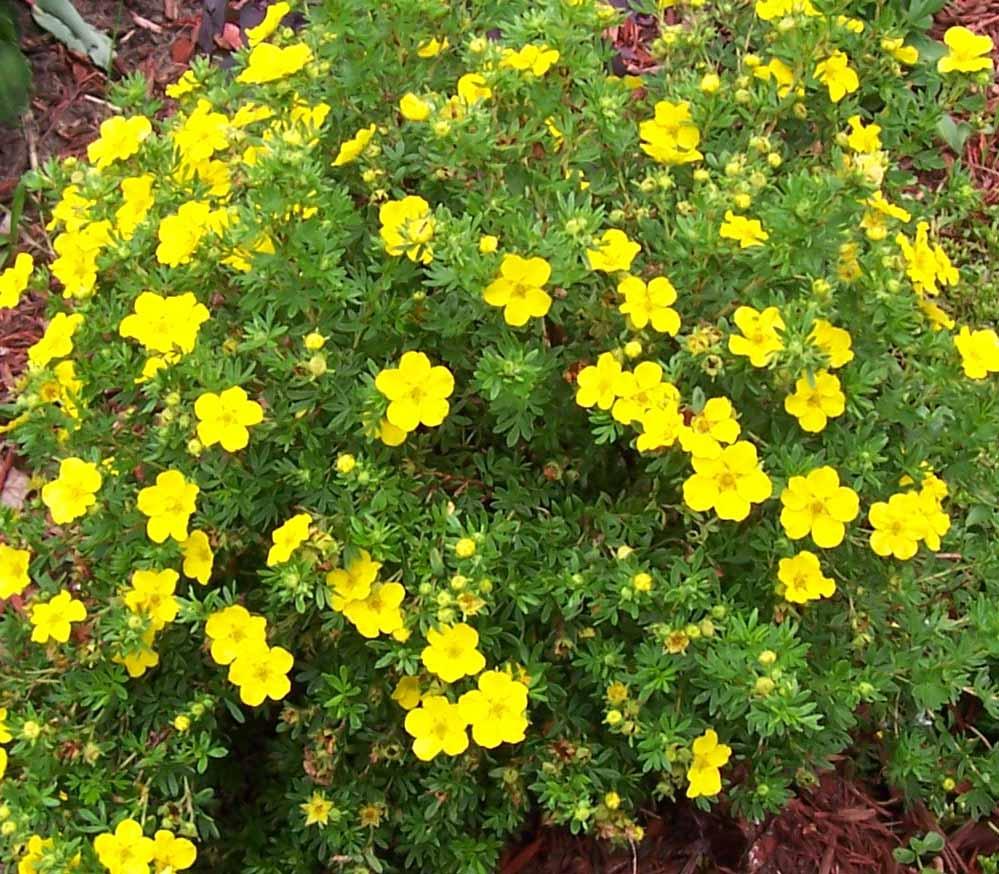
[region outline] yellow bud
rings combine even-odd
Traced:
[[[310,351],[317,351],[323,347],[327,339],[322,335],[316,332],[310,332],[304,339],[305,348]]]
[[[717,74],[712,72],[704,75],[700,81],[699,87],[702,92],[708,94],[714,94],[719,90],[721,82]]]
[[[763,650],[758,657],[759,664],[766,666],[773,665],[777,658],[776,653],[771,650]]]
[[[485,254],[490,254],[496,252],[498,247],[498,238],[493,235],[484,235],[480,238],[478,246],[480,253]]]
[[[624,346],[624,353],[627,358],[632,359],[636,358],[642,354],[643,348],[641,342],[637,340],[628,341]]]
[[[620,797],[617,792],[610,791],[604,797],[604,805],[611,810],[617,810],[620,805]]]
[[[191,722],[188,716],[182,714],[175,717],[172,723],[173,726],[177,731],[182,733],[187,731],[190,727]]]
[[[311,375],[315,377],[319,377],[323,375],[327,372],[327,362],[325,356],[318,354],[309,359],[307,364],[307,368]]]
[[[458,558],[469,558],[475,554],[476,550],[476,544],[474,540],[466,537],[457,541],[454,548]]]
[[[352,472],[356,466],[356,460],[354,456],[350,454],[345,453],[338,456],[336,463],[336,469],[341,474],[346,475]]]

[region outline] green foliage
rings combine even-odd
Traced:
[[[923,185],[943,146],[983,126],[982,74],[940,76],[935,63],[945,50],[924,34],[936,4],[830,5],[764,22],[747,3],[685,4],[653,48],[662,66],[635,83],[608,75],[613,51],[602,34],[621,14],[590,2],[329,1],[308,7],[308,27],[267,37],[276,46],[308,45],[311,61],[265,84],[196,63],[175,115],[143,126],[163,109],[135,79],[116,88],[123,128],[106,131],[86,161],[51,163],[25,183],[55,209],[56,261],[36,268],[31,287],[54,289],[48,313],[84,316],[67,352],[28,370],[2,421],[36,479],[23,509],[0,508],[3,543],[31,551],[30,583],[7,600],[0,621],[0,700],[12,738],[0,791],[0,854],[22,860],[34,835],[52,839],[50,870],[102,870],[92,841],[127,818],[193,839],[201,871],[493,871],[504,843],[538,810],[549,821],[622,842],[640,840],[642,805],[687,794],[698,764],[694,741],[712,729],[730,750],[720,795],[736,814],[762,820],[851,747],[861,767],[948,819],[986,814],[999,802],[999,660],[996,376],[966,377],[953,329],[935,330],[922,305],[932,298],[958,325],[984,329],[999,316],[996,227],[959,164]],[[602,354],[627,370],[654,361],[678,393],[670,408],[689,428],[713,398],[727,398],[773,489],[739,520],[690,508],[691,455],[678,442],[640,451],[638,426],[576,396]],[[473,677],[445,683],[422,657],[432,632],[463,621],[475,628],[487,666],[529,686],[525,739],[419,760],[398,691],[403,677],[454,703],[477,686]],[[205,621],[235,604],[267,619],[267,643],[294,655],[290,690],[253,706],[210,654]],[[792,478],[829,465],[861,501],[839,544],[824,549],[788,535],[779,497]],[[188,530],[205,532],[215,559],[208,585],[194,582],[179,541],[152,542],[138,494],[172,469],[200,488]],[[943,481],[949,529],[905,560],[874,553],[871,505]],[[446,417],[392,442],[384,374],[417,350],[454,377]],[[629,273],[675,286],[679,335],[638,326],[620,311],[622,271],[594,271],[591,254],[611,228],[640,246]],[[326,578],[364,552],[381,564],[380,579],[404,587],[401,627],[365,638]],[[819,431],[806,431],[783,405],[801,378],[812,387],[829,362],[811,338],[820,319],[850,332],[853,359],[836,368],[846,406]],[[483,297],[510,253],[547,262],[549,310],[517,327]],[[688,102],[704,159],[667,167],[643,152],[638,127],[665,101]],[[199,429],[198,397],[239,386],[263,409],[243,448],[226,451]],[[209,315],[184,353],[152,347],[193,327],[192,309],[140,342],[121,326],[144,291],[171,298],[189,292]],[[92,509],[57,525],[40,493],[70,456],[94,464],[103,476]],[[919,220],[961,273],[940,295],[919,295],[896,232],[912,240]],[[424,198],[432,220],[431,259],[391,252],[382,210],[408,196]],[[763,368],[729,349],[744,307],[780,309],[782,347]],[[137,571],[184,570],[172,619],[155,628],[150,612],[128,607]],[[34,610],[65,590],[87,607],[68,642],[32,642]],[[814,549],[835,593],[796,603],[778,579],[780,562]],[[860,74],[859,89],[834,103],[814,70],[836,47]],[[558,60],[539,76],[509,67],[501,51],[530,44],[558,49]],[[302,512],[312,518],[308,536],[284,561],[267,561],[275,530]],[[720,234],[728,211],[761,221],[767,241],[746,248]],[[879,126],[882,149],[864,153],[848,144],[852,115]],[[872,233],[869,202],[876,192],[912,214]],[[901,65],[881,43],[896,37],[926,49],[916,65]],[[795,76],[788,94],[753,70],[781,58]],[[482,73],[492,96],[451,100],[467,72]],[[398,102],[409,92],[430,107],[425,121],[403,119]],[[124,664],[153,648],[159,660],[131,677]],[[922,864],[936,851],[926,837],[903,851]],[[121,189],[148,173],[149,203]],[[364,129],[372,134],[349,161],[334,161]],[[433,37],[449,45],[435,57],[417,51]],[[306,819],[315,798],[329,805],[320,823]],[[862,33],[838,15],[865,15]]]

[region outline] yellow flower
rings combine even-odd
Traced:
[[[721,453],[721,445],[735,443],[741,430],[738,422],[735,417],[735,411],[730,399],[723,397],[717,397],[707,400],[702,410],[691,418],[690,424],[682,429],[679,434],[681,447],[693,456],[714,457]]]
[[[282,21],[289,13],[291,8],[289,3],[282,0],[267,7],[264,17],[260,23],[254,27],[245,30],[248,44],[251,48],[269,38],[279,27]]]
[[[759,65],[753,69],[753,76],[765,81],[776,81],[778,97],[783,98],[790,94],[794,85],[794,72],[788,65],[778,58],[773,58],[765,65]]]
[[[134,312],[123,319],[119,327],[119,334],[123,337],[137,340],[147,351],[165,354],[174,353],[189,354],[195,347],[200,326],[209,319],[209,311],[203,304],[199,303],[193,293],[189,292],[164,298],[153,292],[141,292],[134,302]]]
[[[168,570],[159,571],[139,570],[133,571],[131,588],[124,594],[124,602],[131,612],[149,617],[151,627],[155,630],[161,629],[176,618],[180,606],[174,594],[179,577],[176,571]]]
[[[681,324],[679,315],[671,306],[677,299],[676,289],[667,277],[657,277],[646,283],[638,277],[629,275],[619,282],[617,289],[624,299],[617,309],[628,317],[629,324],[633,329],[641,330],[650,324],[654,331],[672,336],[677,334]]]
[[[826,357],[829,368],[838,368],[850,362],[854,357],[851,334],[844,329],[834,326],[825,319],[816,319],[813,324],[813,328],[809,336],[810,341],[822,351]]]
[[[409,351],[402,355],[398,368],[387,368],[380,371],[375,380],[376,389],[390,401],[385,416],[391,425],[407,433],[414,430],[421,424],[431,427],[439,426],[450,411],[448,399],[454,391],[454,379],[449,370],[442,365],[432,366],[429,358],[422,352]]]
[[[881,127],[874,123],[865,126],[859,115],[853,115],[847,120],[851,130],[847,137],[847,143],[850,149],[859,153],[872,153],[881,150],[882,146],[880,138]]]
[[[263,409],[259,403],[249,399],[245,390],[240,387],[231,387],[218,394],[207,392],[199,396],[195,403],[194,410],[199,422],[197,429],[198,437],[206,447],[219,443],[227,452],[235,452],[247,447],[249,440],[249,428],[263,422]]]
[[[194,91],[199,87],[199,83],[192,70],[186,70],[177,80],[166,87],[165,92],[167,97],[176,100]]]
[[[937,295],[940,290],[937,286],[955,286],[960,278],[958,270],[954,268],[941,244],[930,244],[928,237],[928,222],[918,222],[916,230],[916,235],[911,243],[903,233],[897,234],[895,239],[901,250],[906,263],[906,273],[910,280],[917,295]]]
[[[597,247],[586,251],[587,258],[590,269],[609,273],[628,270],[634,258],[641,250],[641,246],[628,238],[622,230],[612,229],[604,232]]]
[[[309,536],[312,519],[311,515],[307,513],[301,513],[292,517],[272,532],[272,545],[269,550],[266,561],[267,567],[273,567],[288,561],[293,553]]]
[[[211,614],[205,623],[205,634],[211,640],[210,653],[213,660],[219,665],[227,665],[234,661],[240,653],[266,645],[266,617],[251,614],[241,605],[233,605]]]
[[[412,676],[403,676],[397,684],[395,689],[392,694],[391,698],[395,701],[405,710],[411,710],[418,706],[421,700],[422,695],[419,678]]]
[[[991,373],[999,372],[999,337],[993,328],[972,331],[968,326],[962,326],[954,342],[960,354],[964,372],[967,377],[974,380],[983,380]]]
[[[478,73],[467,73],[459,78],[456,88],[458,95],[466,104],[470,105],[482,100],[488,100],[492,95],[492,90],[488,85],[484,77]]]
[[[678,397],[668,393],[660,404],[649,409],[640,419],[642,431],[636,442],[636,448],[641,452],[649,451],[673,445],[683,430],[684,420],[678,404]]]
[[[691,116],[688,102],[682,101],[675,103],[666,100],[655,103],[654,118],[640,122],[639,129],[642,150],[657,162],[669,165],[680,165],[695,162],[703,159],[703,155],[697,150],[700,140],[700,133]]]
[[[914,65],[919,59],[919,52],[916,47],[904,45],[904,38],[898,37],[896,38],[883,38],[881,41],[881,48],[894,58],[897,62],[907,65]]]
[[[24,853],[18,863],[17,874],[39,874],[37,863],[43,862],[47,851],[55,845],[52,838],[42,839],[40,835],[35,834],[28,839]],[[0,756],[0,778],[2,778],[6,760],[4,756]]]
[[[53,207],[51,220],[46,226],[46,230],[53,230],[61,223],[67,232],[76,232],[89,221],[89,210],[95,205],[93,201],[79,194],[79,186],[70,184],[65,187],[58,203]]]
[[[187,481],[183,474],[176,470],[168,470],[157,475],[155,485],[146,487],[139,491],[137,503],[138,508],[147,518],[147,534],[154,543],[163,543],[170,537],[181,543],[187,540],[189,519],[196,509],[195,502],[200,489],[195,483]]]
[[[431,243],[435,234],[436,222],[429,205],[422,197],[411,195],[397,201],[388,201],[379,208],[380,236],[385,245],[388,254],[396,257],[404,255],[415,263],[429,264],[433,259]]]
[[[379,424],[378,433],[378,437],[385,445],[393,447],[401,445],[405,440],[408,432],[390,423],[387,419],[383,419]]]
[[[818,63],[814,72],[815,78],[827,87],[830,98],[836,104],[845,96],[856,91],[859,87],[859,79],[856,72],[849,65],[849,58],[843,51],[835,50],[828,58]]]
[[[860,226],[871,240],[882,240],[887,236],[886,217],[907,223],[911,220],[911,216],[906,210],[890,203],[879,190],[872,197],[865,201],[868,210],[861,219]]]
[[[194,254],[204,237],[208,232],[211,219],[211,210],[208,203],[201,201],[191,201],[181,205],[177,212],[162,219],[158,229],[158,245],[156,249],[156,256],[159,263],[172,267],[190,263]]]
[[[603,410],[611,410],[617,395],[618,382],[622,372],[621,365],[612,353],[606,352],[598,356],[597,364],[585,367],[577,375],[577,390],[575,398],[578,405],[587,408],[598,407]]]
[[[822,574],[819,558],[811,551],[802,551],[791,558],[786,558],[779,561],[778,579],[783,585],[783,597],[789,602],[802,604],[825,597],[831,597],[835,592],[835,582]]]
[[[944,42],[948,48],[948,53],[937,61],[937,68],[940,73],[961,72],[973,72],[993,69],[993,61],[989,56],[993,48],[993,41],[989,36],[976,34],[964,26],[953,26],[944,33]]]
[[[818,16],[818,12],[809,0],[756,0],[755,7],[755,13],[761,20],[768,21],[785,18],[789,16],[802,14],[809,17]]]
[[[448,683],[452,683],[466,676],[473,676],[481,671],[485,666],[485,659],[477,648],[479,636],[476,630],[465,623],[459,623],[443,630],[431,629],[427,634],[428,645],[422,650],[421,659],[426,669]]]
[[[153,840],[143,835],[142,825],[132,819],[125,819],[119,823],[113,833],[104,833],[97,836],[92,844],[101,864],[112,874],[147,874],[155,852],[155,844]]]
[[[154,850],[153,861],[155,874],[169,874],[189,868],[194,864],[197,854],[195,845],[189,840],[175,836],[170,830],[160,829],[154,833]]]
[[[47,602],[36,602],[31,606],[30,621],[33,627],[31,641],[43,644],[51,640],[61,643],[68,642],[71,630],[71,623],[83,621],[86,617],[86,610],[82,601],[73,598],[69,592],[61,591]]]
[[[753,367],[766,367],[785,346],[779,332],[784,331],[785,325],[778,309],[772,306],[759,312],[749,306],[740,306],[734,313],[733,320],[743,335],[729,335],[729,351],[736,355],[748,357]]]
[[[151,668],[156,667],[159,663],[159,655],[152,647],[156,633],[156,628],[150,627],[143,633],[141,646],[126,652],[118,652],[112,656],[112,662],[123,665],[131,678],[137,678],[142,676]]]
[[[171,138],[179,151],[184,165],[200,165],[209,160],[215,152],[226,149],[229,144],[229,136],[230,120],[225,114],[214,111],[212,104],[208,100],[199,99],[194,110],[184,119],[182,124],[172,133]]]
[[[404,620],[400,607],[405,595],[405,589],[400,583],[374,583],[367,597],[346,602],[343,607],[343,614],[363,637],[371,639],[377,637],[380,633],[395,634],[403,630]]]
[[[721,519],[739,521],[748,517],[752,504],[761,502],[770,497],[772,490],[771,480],[761,469],[754,444],[744,441],[739,441],[731,445],[724,447],[718,455],[710,458],[693,456],[691,460],[695,473],[683,483],[684,502],[693,510],[705,511],[713,508]]]
[[[412,92],[408,92],[400,99],[399,106],[400,112],[405,119],[409,121],[419,122],[424,121],[430,116],[432,109],[432,105],[423,100]]]
[[[918,495],[914,493],[893,494],[887,502],[874,502],[869,511],[868,518],[874,530],[870,537],[871,548],[878,555],[883,557],[892,556],[901,560],[911,559],[917,553],[919,540],[923,537],[924,516]]]
[[[328,825],[330,813],[334,808],[333,804],[319,792],[314,792],[307,802],[301,804],[300,808],[306,816],[305,826],[316,825],[322,828]]]
[[[465,537],[458,540],[455,546],[455,553],[458,558],[463,559],[472,557],[476,552],[476,541],[471,538]]]
[[[721,81],[717,73],[710,72],[703,75],[699,83],[699,90],[707,94],[714,94],[720,89]]]
[[[537,257],[527,259],[515,254],[505,254],[497,278],[486,287],[483,293],[484,301],[490,305],[503,308],[506,323],[515,327],[523,326],[531,317],[540,318],[548,313],[552,300],[543,287],[550,279],[551,267],[545,259]]]
[[[241,72],[236,81],[243,84],[263,84],[286,78],[296,73],[306,66],[313,58],[312,52],[309,46],[303,43],[299,43],[280,48],[268,43],[258,43],[250,52],[246,68]]]
[[[28,359],[31,365],[37,368],[44,367],[54,359],[63,358],[71,354],[73,350],[73,337],[78,328],[84,323],[84,317],[78,313],[68,314],[60,312],[54,316],[47,326],[43,335],[28,351]]]
[[[144,116],[136,116],[127,119],[120,116],[114,116],[101,123],[99,138],[90,144],[87,149],[88,158],[99,169],[104,169],[119,160],[125,160],[138,152],[141,144],[153,131],[149,119]]]
[[[43,502],[50,511],[53,521],[57,524],[68,523],[85,514],[88,509],[96,503],[96,493],[102,484],[102,476],[96,464],[74,457],[61,460],[57,479],[43,486],[41,494]]]
[[[845,411],[845,398],[839,379],[825,370],[820,370],[813,374],[805,374],[797,379],[794,393],[785,397],[784,408],[790,414],[796,417],[803,430],[812,433],[819,433],[826,427],[829,418],[837,417]]]
[[[738,241],[741,249],[762,245],[769,239],[769,235],[763,228],[761,222],[757,219],[751,219],[739,215],[735,215],[731,210],[727,210],[722,224],[719,230],[719,235],[724,238]]]
[[[367,598],[382,566],[380,562],[374,561],[367,550],[361,549],[355,559],[344,569],[336,569],[329,572],[326,577],[326,582],[334,591],[333,608],[341,611],[347,602]]]
[[[541,77],[559,60],[560,52],[545,45],[528,44],[518,50],[508,49],[503,50],[500,66],[531,74],[536,77]]]
[[[612,414],[615,419],[624,424],[643,419],[650,410],[659,409],[669,406],[679,399],[672,384],[662,382],[663,370],[657,362],[646,361],[638,364],[632,372],[623,371],[615,382],[614,391],[616,398],[613,405]]]
[[[436,57],[449,47],[449,42],[446,36],[443,40],[438,40],[435,36],[430,39],[421,42],[417,49],[417,53],[418,57],[426,59]]]
[[[19,595],[31,583],[28,571],[31,555],[30,551],[25,549],[17,549],[5,544],[0,544],[0,599],[7,599],[14,595]]]
[[[122,179],[121,188],[123,195],[123,204],[117,211],[115,215],[115,228],[123,240],[131,240],[137,228],[143,221],[154,203],[152,189],[154,178],[152,174],[145,174],[141,176]]]
[[[720,768],[727,764],[731,755],[731,747],[718,743],[718,736],[714,730],[708,729],[704,734],[694,740],[692,747],[693,761],[687,773],[688,782],[687,797],[692,798],[717,795],[721,790],[721,779]]]
[[[354,137],[342,143],[331,166],[337,167],[351,163],[363,154],[377,130],[377,126],[372,123],[366,128],[362,128],[357,131]]]
[[[952,329],[955,325],[954,320],[939,306],[931,301],[921,298],[918,302],[921,310],[930,322],[932,330],[937,331],[944,329]]]
[[[294,663],[294,659],[291,653],[280,647],[270,647],[263,643],[258,643],[240,652],[229,666],[228,679],[239,688],[241,702],[250,706],[258,706],[267,698],[277,701],[282,699],[290,692],[291,684],[287,676]]]
[[[459,705],[449,702],[445,697],[437,695],[428,695],[423,698],[420,707],[409,711],[406,716],[404,724],[405,730],[414,738],[413,753],[422,761],[430,761],[442,752],[450,756],[457,756],[464,752],[468,746],[466,727],[468,723]]]
[[[182,569],[185,576],[196,580],[203,585],[208,583],[212,573],[214,562],[214,557],[208,536],[204,531],[197,530],[191,532],[188,538],[180,544],[183,556],[183,564]]]
[[[478,689],[464,693],[458,702],[462,715],[472,727],[472,736],[476,743],[484,748],[493,749],[504,743],[518,743],[524,740],[528,722],[526,713],[528,701],[528,689],[526,685],[513,679],[506,673],[492,670],[483,672],[478,678]]]
[[[838,473],[831,466],[822,466],[811,471],[805,476],[792,476],[780,496],[783,507],[780,518],[784,530],[791,539],[797,540],[810,535],[817,547],[830,548],[840,545],[845,537],[845,524],[855,519],[859,512],[859,499],[857,493],[848,487],[840,485]]]
[[[22,252],[17,255],[13,265],[0,273],[0,309],[16,307],[22,293],[27,287],[32,272],[34,268],[34,261],[30,254]]]

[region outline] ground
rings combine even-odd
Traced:
[[[684,800],[647,811],[645,840],[636,847],[614,848],[593,839],[573,837],[566,830],[535,823],[503,856],[499,874],[691,874],[708,871],[754,874],[873,874],[905,871],[893,860],[892,851],[914,835],[933,830],[947,834],[947,846],[936,863],[938,870],[963,874],[981,871],[977,857],[999,852],[999,812],[988,823],[940,824],[923,806],[906,810],[899,797],[884,786],[873,786],[852,777],[847,759],[813,788],[802,790],[780,815],[756,826],[737,819],[719,805],[708,815]],[[76,58],[32,23],[25,4],[22,8],[23,44],[34,74],[34,92],[22,129],[0,127],[0,236],[7,233],[8,210],[22,173],[53,156],[81,155],[110,111],[105,97],[110,81],[136,71],[143,73],[156,96],[181,73],[195,48],[202,12],[201,0],[75,0],[84,18],[113,35],[118,54],[110,78],[85,60]],[[0,311],[0,403],[8,399],[27,352],[41,332],[45,300],[29,295],[18,309]],[[656,67],[647,47],[655,35],[653,20],[633,14],[625,24],[607,33],[618,49],[614,70],[620,74],[646,72]],[[999,152],[994,134],[979,134],[970,139],[963,158],[988,203],[999,203]],[[937,15],[937,34],[959,22],[991,35],[999,48],[999,0],[958,0]],[[18,469],[16,456],[0,439],[0,501],[16,504],[22,502],[29,477]],[[30,209],[20,226],[21,245],[42,254],[50,250],[44,227]],[[989,104],[999,104],[999,86],[993,85]],[[234,12],[260,3],[230,2]]]

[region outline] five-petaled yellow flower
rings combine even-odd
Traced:
[[[949,28],[944,35],[944,42],[949,50],[937,63],[937,68],[940,73],[961,72],[974,72],[993,69],[993,61],[990,55],[993,48],[993,41],[989,36],[977,34],[962,25]]]
[[[385,416],[391,425],[406,433],[414,430],[421,424],[430,427],[436,427],[442,423],[450,408],[448,400],[454,390],[454,379],[450,371],[442,365],[432,366],[430,360],[423,352],[410,351],[403,354],[397,368],[387,368],[380,371],[375,380],[376,389],[389,400]]]
[[[780,496],[783,507],[780,517],[781,524],[790,538],[796,540],[810,535],[817,546],[824,548],[831,548],[839,545],[845,537],[845,524],[856,518],[859,512],[859,499],[857,493],[848,487],[841,485],[838,473],[830,465],[812,469],[806,476],[792,476]]]
[[[771,480],[761,468],[754,445],[746,441],[739,441],[723,448],[715,457],[692,456],[691,462],[695,472],[683,484],[684,501],[692,510],[705,511],[713,508],[722,520],[741,521],[749,515],[752,504],[760,503],[770,497],[772,490]]]
[[[31,606],[30,620],[33,627],[31,641],[43,644],[51,640],[61,643],[68,642],[72,623],[83,621],[87,616],[83,602],[74,598],[66,591],[61,591],[46,602],[36,602]]]
[[[100,489],[103,479],[96,464],[73,457],[61,460],[57,479],[43,486],[41,494],[43,502],[50,511],[53,521],[57,524],[67,523],[85,514],[89,508],[96,503],[96,492]]]
[[[147,518],[147,534],[154,543],[163,543],[170,537],[181,543],[188,539],[188,525],[190,517],[196,510],[196,500],[199,490],[197,484],[188,481],[180,471],[168,470],[157,475],[155,485],[144,488],[138,493],[138,508]]]
[[[466,676],[473,676],[485,668],[485,659],[477,648],[479,636],[475,629],[465,623],[460,623],[442,630],[432,629],[427,634],[428,644],[421,653],[422,662],[427,669],[447,683],[452,683]]]
[[[231,387],[218,394],[207,392],[198,397],[195,403],[194,411],[199,420],[197,432],[199,438],[206,447],[219,443],[227,452],[235,452],[247,447],[249,440],[249,428],[263,421],[263,409],[259,403],[250,399],[242,387]]]
[[[518,327],[524,325],[531,318],[540,318],[548,313],[552,300],[543,287],[548,282],[551,275],[551,267],[545,259],[538,257],[524,258],[515,254],[505,254],[501,263],[499,276],[484,289],[483,296],[486,303],[504,309],[504,318],[507,324]]]
[[[267,567],[273,567],[289,560],[293,552],[308,538],[312,521],[311,515],[307,513],[301,513],[292,517],[272,532],[272,545],[269,550],[266,561]]]
[[[718,742],[718,736],[714,730],[708,729],[704,734],[694,740],[692,747],[693,761],[687,773],[688,784],[687,797],[692,798],[717,795],[721,790],[721,778],[720,769],[730,760],[731,748]]]
[[[405,256],[414,262],[428,264],[433,260],[432,242],[435,233],[436,223],[428,202],[421,197],[411,195],[399,200],[386,202],[379,208],[380,236],[389,255],[396,256]]]

